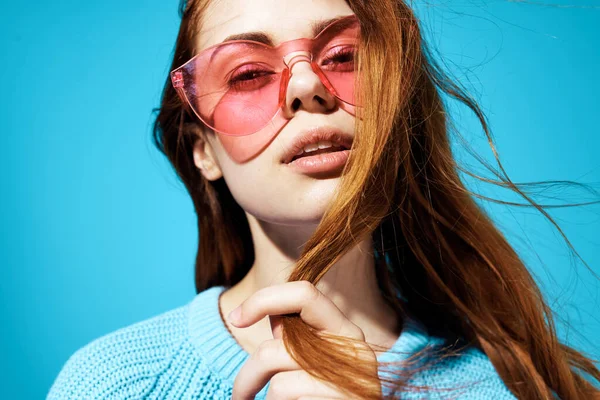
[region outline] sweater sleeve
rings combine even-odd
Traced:
[[[168,367],[169,361],[178,350],[178,343],[181,343],[185,333],[186,307],[181,307],[150,319],[118,330],[94,340],[72,354],[63,366],[46,396],[48,400],[63,399],[91,399],[124,398],[133,399],[142,398],[151,391],[157,380]]]

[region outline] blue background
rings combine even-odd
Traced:
[[[0,359],[0,398],[43,398],[63,364],[74,351],[99,336],[186,303],[194,296],[193,267],[197,237],[192,203],[168,165],[150,143],[151,110],[158,105],[178,27],[177,1],[151,0],[128,2],[110,0],[95,2],[34,0],[23,4],[4,1],[0,7],[0,74],[3,84],[0,111],[2,196],[0,202]],[[571,1],[582,8],[552,7],[504,1],[422,5],[418,10],[441,58],[473,94],[489,117],[501,157],[510,176],[517,182],[570,179],[598,186],[600,176],[598,120],[600,81],[596,73],[600,60],[600,10],[586,7],[596,2]],[[561,339],[599,358],[600,311],[598,305],[599,282],[571,254],[552,226],[533,210],[484,204],[536,275],[558,316],[569,324],[558,326]],[[595,272],[600,272],[598,206],[551,211],[581,254]],[[480,154],[491,160],[491,154],[475,118],[458,105],[452,107],[459,129]],[[586,191],[556,188],[543,194],[573,201],[594,199]],[[511,201],[516,197],[469,180],[469,185],[483,193]],[[456,156],[477,170],[483,171],[459,149]]]

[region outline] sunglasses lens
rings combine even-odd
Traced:
[[[213,130],[229,135],[235,136],[252,134],[267,126],[281,107],[285,98],[282,86],[282,78],[287,84],[287,78],[284,73],[286,67],[283,61],[284,53],[284,46],[272,47],[249,41],[239,41],[222,44],[201,53],[173,73],[182,84],[179,86],[193,110],[201,120]],[[313,69],[327,89],[343,102],[354,105],[354,58],[358,35],[358,25],[334,29],[327,29],[311,42],[312,46],[307,49],[313,53]]]
[[[320,55],[320,59],[316,62],[318,69],[313,64],[313,69],[321,78],[327,88],[337,97],[344,102],[352,105],[356,105],[354,94],[355,90],[354,80],[355,74],[355,60],[357,49],[356,41],[348,42],[346,39],[345,43],[339,43],[327,49]]]

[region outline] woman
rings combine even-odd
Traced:
[[[196,263],[196,296],[189,304],[113,333],[88,344],[69,359],[51,389],[48,398],[188,398],[349,399],[407,398],[588,399],[600,396],[580,370],[600,380],[600,372],[589,359],[556,339],[550,311],[522,261],[461,183],[448,141],[448,124],[438,88],[464,102],[478,115],[487,133],[485,120],[477,105],[436,67],[421,39],[418,24],[409,6],[398,0],[317,0],[309,2],[262,0],[192,0],[181,6],[182,20],[173,62],[155,125],[155,144],[167,155],[191,195],[197,212],[200,237]],[[504,176],[500,183],[528,197]]]

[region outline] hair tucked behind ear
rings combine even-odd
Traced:
[[[359,46],[356,84],[361,103],[366,105],[357,119],[355,140],[349,161],[344,171],[339,192],[310,240],[290,277],[290,281],[304,280],[316,284],[342,255],[370,234],[379,253],[393,254],[390,265],[378,261],[376,271],[382,293],[400,317],[409,314],[423,322],[429,330],[450,339],[459,338],[485,352],[510,390],[520,399],[551,399],[553,391],[562,399],[587,399],[600,397],[600,392],[581,376],[583,370],[599,381],[600,373],[590,359],[557,340],[551,312],[534,280],[519,257],[462,183],[451,151],[448,134],[450,129],[440,91],[464,103],[477,115],[493,147],[485,118],[477,104],[436,65],[421,37],[418,23],[410,7],[400,0],[347,0],[361,23],[361,42]],[[167,156],[191,195],[198,218],[199,244],[196,262],[196,288],[199,292],[216,285],[233,285],[243,278],[254,261],[252,239],[244,212],[234,200],[223,179],[213,182],[206,181],[194,166],[192,148],[196,140],[204,140],[197,121],[187,113],[167,78],[161,104],[154,128],[155,144]],[[283,318],[284,342],[292,357],[310,374],[363,399],[380,399],[380,384],[373,365],[355,362],[340,343],[353,344],[348,340],[333,341],[316,333],[295,314]],[[177,67],[193,56],[193,45],[207,1],[195,0],[181,6],[182,21],[176,44],[172,68]],[[409,390],[409,376],[424,365],[411,369],[393,370],[398,379],[385,383],[394,386],[397,391]],[[497,184],[512,189],[551,219],[521,188],[510,181],[500,165]]]

